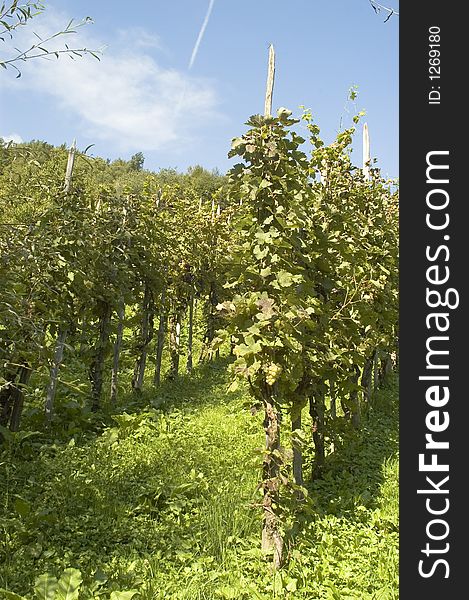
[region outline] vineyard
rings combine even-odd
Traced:
[[[264,115],[249,118],[247,132],[233,141],[230,154],[237,162],[225,177],[196,167],[183,174],[166,169],[155,173],[144,170],[137,154],[131,161],[107,161],[77,150],[37,143],[0,146],[0,454],[0,593],[10,600],[107,597],[116,600],[135,598],[260,598],[397,599],[397,410],[396,405],[398,257],[398,192],[370,161],[366,126],[363,165],[353,165],[351,147],[361,114],[327,146],[309,110],[296,119],[283,107],[273,117],[267,107]]]

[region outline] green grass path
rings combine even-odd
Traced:
[[[28,438],[12,453],[0,455],[0,586],[31,598],[34,579],[45,571],[58,575],[67,567],[79,568],[84,578],[80,599],[107,598],[112,590],[138,590],[141,599],[262,599],[279,598],[341,600],[393,600],[398,598],[398,480],[397,382],[392,381],[379,394],[361,432],[352,437],[347,433],[336,440],[335,452],[328,457],[325,477],[310,486],[310,498],[295,526],[298,535],[289,543],[289,564],[275,576],[259,552],[260,514],[252,505],[261,500],[257,486],[263,440],[262,415],[253,416],[243,406],[248,399],[244,390],[229,395],[223,362],[200,369],[194,377],[163,385],[157,395],[146,395],[115,417],[105,413],[97,416],[98,432],[89,429],[81,434],[78,419],[73,439],[58,430],[50,440],[42,436]]]

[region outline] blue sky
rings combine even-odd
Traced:
[[[72,61],[63,56],[59,61],[32,61],[21,66],[23,76],[17,80],[13,71],[0,72],[0,137],[22,140],[39,139],[55,144],[69,143],[76,137],[79,149],[95,143],[90,153],[108,158],[128,158],[137,151],[145,153],[145,168],[173,167],[182,170],[194,164],[226,171],[232,162],[227,159],[231,139],[245,132],[244,123],[250,115],[263,112],[268,45],[273,42],[276,52],[276,77],[273,102],[274,109],[284,106],[300,115],[300,104],[311,109],[326,142],[331,142],[341,125],[348,125],[353,112],[364,109],[370,132],[372,153],[385,176],[398,177],[398,16],[385,23],[386,13],[375,15],[368,0],[293,0],[286,2],[271,0],[174,0],[170,2],[147,0],[131,3],[118,0],[56,0],[45,3],[48,9],[14,40],[22,48],[28,43],[33,29],[42,35],[62,29],[71,18],[93,17],[94,22],[66,40],[71,47],[106,48],[100,62],[88,57]],[[194,58],[194,48],[210,4],[213,9]],[[354,107],[347,104],[348,89],[355,84],[359,88]],[[361,143],[357,140],[354,162],[361,165]],[[397,0],[381,3],[399,10]],[[0,48],[3,57],[9,54],[6,42]]]

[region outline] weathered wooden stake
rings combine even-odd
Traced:
[[[272,102],[273,92],[275,73],[275,53],[274,48],[271,43],[269,47],[268,72],[266,90],[265,100],[264,117],[271,117],[272,107]]]
[[[45,407],[45,418],[47,423],[50,423],[52,418],[54,402],[56,391],[59,369],[62,362],[67,331],[63,325],[59,330],[57,337],[54,357],[50,373],[50,378],[46,396]]]
[[[139,349],[140,353],[136,360],[134,370],[134,375],[132,381],[132,387],[135,392],[139,393],[142,391],[145,371],[148,351],[148,347],[153,337],[153,308],[152,293],[148,282],[145,283],[143,302],[142,305],[142,317],[140,333],[141,340]]]
[[[370,142],[368,126],[365,122],[363,129],[363,171],[365,180],[368,181],[370,180]]]
[[[49,384],[47,389],[45,405],[45,417],[47,424],[52,420],[53,408],[56,391],[59,370],[62,363],[67,329],[65,325],[60,325],[57,337],[53,362],[51,367]],[[68,157],[64,183],[64,189],[65,193],[69,193],[72,180],[76,149],[76,140],[74,139],[68,153]]]
[[[360,377],[360,371],[359,367],[355,365],[354,368],[354,373],[351,379],[353,384],[357,387],[350,392],[349,397],[350,404],[351,408],[351,416],[352,426],[356,429],[360,429],[361,419],[361,406],[360,397],[359,393],[358,388]]]
[[[291,428],[292,428],[293,440],[292,444],[293,448],[293,475],[295,483],[300,486],[304,486],[303,473],[303,459],[301,445],[295,437],[295,433],[297,430],[301,430],[302,424],[302,420],[301,409],[300,407],[295,418],[292,415],[292,419]]]
[[[336,420],[337,414],[337,400],[336,398],[334,382],[330,381],[329,387],[330,393],[330,405],[331,417]]]
[[[69,150],[66,171],[64,189],[65,193],[68,193],[70,190],[72,178],[75,159],[76,147],[76,140],[74,139],[72,144]]]
[[[275,511],[278,503],[279,489],[280,460],[277,455],[280,447],[280,421],[279,414],[274,395],[267,390],[263,396],[265,413],[264,426],[266,437],[266,452],[263,464],[263,489],[264,493],[263,504],[264,513],[263,518],[262,541],[262,551],[273,554],[273,570],[279,569],[283,562],[283,549],[284,541],[278,523],[278,516]],[[269,47],[268,70],[264,113],[264,117],[270,117],[272,112],[272,102],[275,72],[275,53],[272,43]]]
[[[179,373],[180,347],[181,326],[182,316],[181,312],[175,312],[170,319],[170,337],[171,359],[170,370],[168,374],[168,379],[171,380],[175,379]]]
[[[309,399],[309,410],[312,422],[312,434],[314,445],[315,454],[314,457],[314,463],[312,473],[312,480],[321,477],[325,462],[325,447],[324,424],[325,402],[325,390],[321,388],[316,391]]]
[[[194,291],[195,290],[191,289],[189,303],[189,312],[188,335],[188,343],[187,362],[186,367],[188,373],[191,373],[193,369],[193,331],[194,309]]]
[[[119,370],[120,352],[122,344],[124,325],[124,319],[125,311],[124,300],[121,298],[118,303],[117,312],[118,321],[117,324],[116,339],[114,343],[113,356],[113,363],[111,375],[111,389],[110,398],[111,404],[115,404],[117,402],[118,392],[118,380]]]
[[[363,369],[361,380],[361,386],[363,390],[363,398],[365,403],[371,404],[373,397],[373,371],[374,359],[375,351],[366,359]]]
[[[159,188],[156,194],[155,202],[156,208],[160,208],[161,199],[162,195],[162,190],[160,189]]]
[[[99,320],[98,322],[99,332],[93,353],[93,356],[89,371],[89,376],[91,384],[91,409],[94,413],[99,410],[101,405],[101,395],[103,383],[104,367],[106,352],[109,340],[111,313],[111,305],[107,302],[103,300],[98,300],[98,308]]]
[[[10,421],[10,430],[16,433],[19,429],[20,421],[22,413],[24,401],[24,393],[26,386],[27,386],[32,372],[26,364],[25,366],[20,367],[18,380],[17,384],[13,390],[13,404]]]
[[[156,360],[154,376],[153,382],[155,386],[159,386],[161,381],[161,372],[163,349],[165,335],[166,321],[165,307],[165,303],[166,293],[164,288],[161,295],[160,314],[158,332],[157,337],[156,356]]]
[[[280,424],[278,411],[275,407],[273,398],[265,394],[264,399],[264,407],[265,411],[264,426],[266,437],[266,452],[263,464],[263,508],[264,512],[261,545],[262,551],[268,554],[273,554],[273,566],[275,570],[281,567],[283,560],[283,548],[284,542],[278,524],[278,517],[274,510],[278,503],[280,463],[279,455],[280,445]]]

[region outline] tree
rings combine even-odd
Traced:
[[[54,56],[58,59],[60,55],[65,54],[72,58],[89,54],[99,60],[100,50],[90,50],[85,47],[77,48],[71,48],[66,44],[61,48],[47,48],[48,43],[54,41],[58,38],[77,33],[78,29],[93,22],[91,17],[86,17],[77,23],[72,19],[64,29],[42,38],[35,32],[33,32],[38,41],[30,45],[27,49],[23,50],[14,47],[10,58],[0,59],[0,66],[6,69],[11,68],[17,73],[17,77],[21,77],[21,72],[18,63],[37,58],[49,58]],[[14,0],[0,7],[0,41],[6,43],[13,40],[17,31],[28,24],[33,19],[45,11],[45,3],[28,0],[20,5],[18,0]]]
[[[131,171],[140,171],[143,169],[143,165],[145,160],[145,158],[142,152],[136,152],[131,158],[129,162],[129,167]]]

